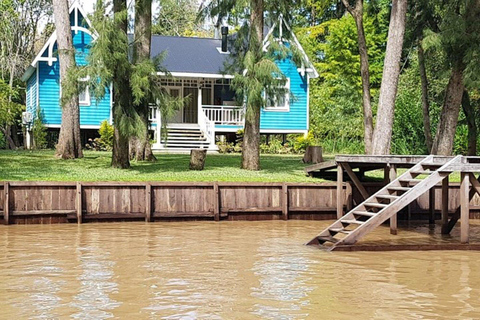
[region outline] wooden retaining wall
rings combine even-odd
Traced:
[[[237,183],[215,182],[203,183],[173,182],[4,182],[0,185],[0,216],[5,224],[86,222],[91,221],[130,220],[143,220],[147,221],[192,219],[197,220],[239,220],[294,219],[317,220],[336,219],[336,183]],[[350,208],[360,199],[357,190],[348,183],[343,183],[346,208]],[[428,195],[424,194],[411,205],[411,213],[420,213],[428,210]],[[459,184],[452,184],[450,188],[450,211],[454,211],[458,205]],[[480,199],[477,195],[472,201],[472,217],[480,218]],[[366,188],[370,193],[382,187],[380,183],[366,183]],[[440,187],[437,188],[436,207],[440,211]]]
[[[58,223],[115,220],[144,220],[148,221],[161,220],[207,219],[214,220],[226,219],[231,220],[298,219],[331,219],[335,217],[336,195],[336,185],[330,183],[318,184],[296,183],[242,183],[134,182],[4,182],[0,187],[0,216],[5,224],[44,223]],[[350,185],[344,184],[345,194],[351,194]]]

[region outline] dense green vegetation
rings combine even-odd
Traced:
[[[245,181],[268,182],[318,182],[318,179],[306,177],[303,169],[305,165],[301,162],[302,156],[284,155],[261,155],[262,171],[248,171],[240,169],[241,159],[240,154],[208,154],[204,171],[188,171],[190,155],[186,154],[164,154],[158,155],[158,162],[132,162],[131,168],[127,170],[117,170],[110,167],[111,152],[103,152],[85,151],[84,159],[62,160],[54,157],[54,151],[43,150],[45,151],[0,151],[0,180],[68,181]]]

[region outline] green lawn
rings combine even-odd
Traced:
[[[158,161],[154,163],[140,162],[132,162],[132,169],[124,170],[110,168],[110,159],[111,153],[86,151],[84,159],[72,160],[65,160],[55,159],[53,151],[0,151],[0,180],[19,181],[31,180],[44,181],[233,181],[270,182],[321,182],[321,179],[307,177],[304,173],[304,165],[301,160],[303,156],[297,155],[262,155],[261,160],[262,170],[257,172],[240,170],[241,156],[236,154],[208,154],[204,171],[188,171],[189,155],[185,154],[157,154]]]

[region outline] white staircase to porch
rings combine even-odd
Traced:
[[[166,140],[163,136],[160,144],[156,144],[152,147],[156,150],[163,150],[176,152],[180,152],[182,151],[187,152],[193,149],[203,149],[212,150],[211,145],[211,141],[207,136],[201,129],[199,125],[192,124],[187,126],[183,125],[169,125],[167,129],[167,133]]]

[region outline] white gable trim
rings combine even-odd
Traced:
[[[283,30],[282,25],[284,25],[292,36],[294,42],[296,46],[300,51],[304,59],[307,63],[307,67],[303,65],[299,68],[298,67],[298,71],[303,77],[307,73],[310,78],[317,78],[319,75],[313,64],[311,62],[308,56],[304,50],[295,34],[287,23],[282,15],[280,15],[278,22],[279,31],[280,35],[280,39],[283,39]],[[277,22],[275,22],[265,37],[263,41],[263,50],[266,51],[270,44],[268,40],[269,36],[273,33],[273,31],[277,25]]]
[[[40,51],[35,58],[31,64],[32,67],[36,67],[38,61],[47,61],[50,67],[57,59],[53,55],[53,48],[57,39],[56,31],[54,31]],[[97,34],[93,33],[88,29],[78,24],[78,13],[80,13],[84,18],[88,26],[90,27],[91,23],[87,15],[81,6],[75,1],[69,9],[69,14],[74,13],[74,25],[70,27],[73,32],[74,30],[76,35],[80,31],[89,34],[94,39],[98,38]],[[48,49],[48,53],[47,57],[42,57],[43,53]]]

